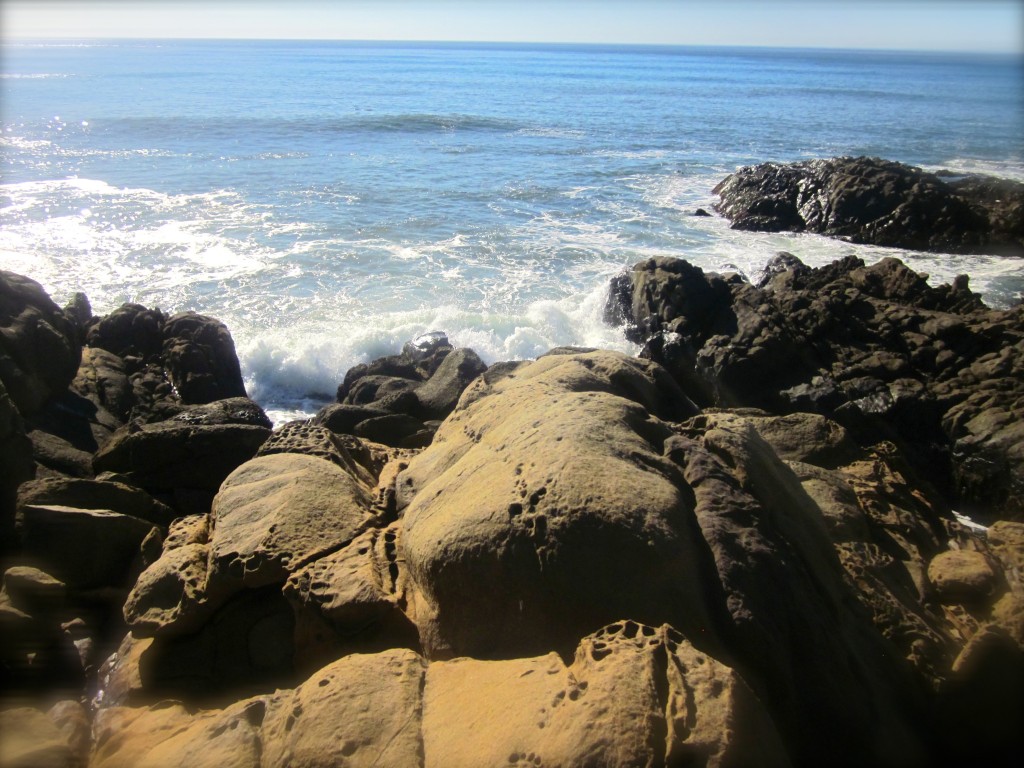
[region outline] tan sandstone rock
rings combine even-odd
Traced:
[[[369,655],[357,654],[347,656],[319,670],[292,692],[280,692],[269,709],[263,727],[262,767],[329,768],[336,766],[414,766],[423,764],[423,748],[421,734],[422,691],[425,663],[414,651],[398,649]]]
[[[284,581],[290,572],[319,556],[338,549],[361,533],[371,521],[369,510],[372,501],[368,489],[350,474],[332,462],[308,455],[281,453],[256,458],[239,467],[224,482],[214,502],[212,513],[213,529],[210,541],[210,581],[254,588]]]
[[[586,638],[578,646],[573,664],[566,666],[557,655],[502,661],[481,661],[464,658],[435,663],[428,668],[424,700],[423,726],[426,766],[449,767],[491,765],[535,766],[718,765],[788,765],[772,722],[742,679],[730,668],[700,652],[668,626],[657,628],[622,620]]]
[[[950,550],[939,554],[928,564],[928,577],[940,601],[945,603],[968,604],[993,603],[1005,586],[1000,574],[989,559],[982,552]]]
[[[428,659],[465,655],[483,658],[505,658],[574,648],[578,638],[624,614],[654,625],[668,622],[713,643],[713,567],[692,515],[692,502],[678,469],[661,455],[661,446],[672,430],[647,411],[666,411],[665,395],[654,366],[611,352],[547,356],[492,384],[480,377],[465,391],[456,410],[439,428],[433,444],[412,460],[398,479],[399,505],[405,504],[401,550],[409,569],[409,601]]]

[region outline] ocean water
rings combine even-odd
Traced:
[[[721,217],[693,217],[696,208],[711,209],[715,184],[742,164],[866,153],[925,167],[1024,179],[1024,68],[1020,57],[761,49],[406,43],[181,41],[4,42],[0,98],[0,266],[38,279],[60,304],[81,289],[100,315],[127,301],[218,316],[232,329],[250,393],[279,420],[312,411],[329,399],[349,366],[392,352],[421,332],[443,329],[455,344],[472,347],[487,361],[533,358],[555,345],[572,344],[634,350],[618,330],[603,325],[601,315],[610,276],[653,254],[683,257],[706,269],[755,276],[774,252],[787,249],[814,266],[853,252],[870,261],[896,254],[939,284],[963,272],[994,306],[1007,305],[1024,292],[1024,262],[993,257],[934,255],[846,244],[815,235],[735,233]]]

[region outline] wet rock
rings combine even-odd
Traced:
[[[138,304],[124,304],[113,312],[101,318],[91,326],[87,335],[87,346],[100,348],[122,359],[128,358],[142,362],[152,361],[161,355],[163,344],[163,328],[166,318],[160,309],[150,309]]]
[[[441,419],[451,412],[461,393],[472,380],[488,368],[471,349],[452,349],[443,333],[435,332],[406,344],[401,354],[386,357],[350,368],[338,390],[337,401],[350,408],[346,411],[333,411],[331,417],[336,431],[353,432],[363,413],[351,407],[372,408],[380,413],[366,418],[373,418],[390,413],[416,417],[422,421]]]
[[[179,412],[167,419],[171,422],[201,426],[235,424],[255,426],[271,429],[273,425],[262,408],[255,402],[244,396],[240,396],[214,400],[203,404],[183,407]]]
[[[917,168],[877,158],[842,157],[785,164],[768,163],[743,168],[726,178],[712,191],[721,197],[715,208],[730,220],[734,229],[766,231],[807,231],[847,239],[853,242],[938,252],[1024,255],[1024,227],[1020,213],[1024,208],[1024,184],[1002,179],[970,177],[950,182]]]
[[[416,389],[416,395],[419,401],[419,415],[424,419],[443,419],[452,411],[465,388],[478,376],[484,372],[487,367],[472,349],[456,349],[446,356],[444,360],[426,383]]]
[[[167,375],[185,404],[202,404],[224,399],[246,396],[233,340],[226,326],[216,319],[190,312],[173,315],[163,325],[162,356]]]
[[[423,447],[429,443],[433,434],[433,430],[428,429],[423,422],[416,418],[402,414],[387,414],[366,419],[357,424],[353,431],[360,438],[396,447]]]

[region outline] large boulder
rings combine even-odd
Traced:
[[[159,309],[150,309],[138,304],[125,304],[105,317],[94,320],[86,337],[88,346],[106,352],[90,361],[90,369],[83,372],[80,389],[88,397],[112,412],[123,421],[128,418],[127,407],[132,417],[152,421],[172,416],[181,404],[203,404],[246,395],[233,340],[226,326],[217,319],[191,312],[179,313],[168,317]],[[130,391],[125,392],[120,373],[126,376]]]
[[[487,366],[472,349],[460,348],[447,355],[432,376],[421,386],[416,389],[416,396],[419,402],[419,416],[424,419],[443,419],[453,410],[461,394],[471,382],[485,371]]]
[[[108,510],[86,509],[44,504],[26,504],[21,511],[21,542],[23,554],[69,585],[79,589],[94,589],[104,587],[128,588],[141,568],[141,545],[154,529],[153,524],[144,520]]]
[[[37,282],[11,272],[0,270],[0,378],[10,398],[24,417],[32,416],[49,400],[63,393],[74,378],[82,357],[77,327],[52,300]]]
[[[227,476],[239,466],[251,458],[272,433],[268,427],[248,424],[192,424],[185,422],[166,421],[150,424],[131,423],[120,429],[92,459],[95,472],[112,472],[120,474],[148,491],[160,494],[173,493],[179,489],[197,489],[214,494]]]
[[[166,319],[164,313],[159,309],[150,309],[138,304],[126,304],[93,323],[87,334],[87,345],[102,349],[118,357],[150,361],[159,356],[162,350],[163,340],[163,327]]]
[[[162,356],[165,368],[182,401],[187,404],[202,404],[227,398],[242,397],[246,395],[234,343],[226,326],[216,319],[190,312],[172,315],[164,324]]]
[[[766,231],[806,231],[847,239],[853,242],[939,252],[1024,255],[1024,184],[1004,179],[972,177],[949,180],[904,164],[867,157],[843,157],[786,164],[768,163],[739,169],[712,190],[721,197],[716,209],[732,221],[733,228]]]
[[[224,482],[213,505],[210,562],[210,588],[254,588],[283,582],[291,572],[301,565],[348,544],[372,523],[370,490],[337,465],[319,458],[298,454],[276,454],[253,459],[237,469]]]
[[[652,624],[669,622],[695,637],[715,638],[718,620],[713,564],[693,518],[692,498],[676,467],[661,455],[661,446],[672,430],[648,412],[667,408],[669,390],[660,389],[654,366],[612,352],[545,357],[490,386],[482,377],[465,392],[456,411],[442,425],[433,444],[412,460],[397,481],[401,504],[406,503],[400,545],[409,570],[409,592],[425,653],[432,659],[460,655],[499,659],[554,650],[569,653],[580,637],[624,614]]]
[[[146,521],[165,529],[177,515],[171,508],[158,501],[141,489],[111,480],[101,480],[61,477],[50,477],[23,483],[18,490],[18,504],[22,507],[30,505],[52,505],[67,506],[82,509],[105,509]]]

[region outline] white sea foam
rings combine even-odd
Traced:
[[[924,165],[923,169],[933,172],[948,171],[964,174],[980,174],[1020,181],[1024,181],[1024,161],[1020,158],[998,162],[967,158],[953,158],[939,165]]]

